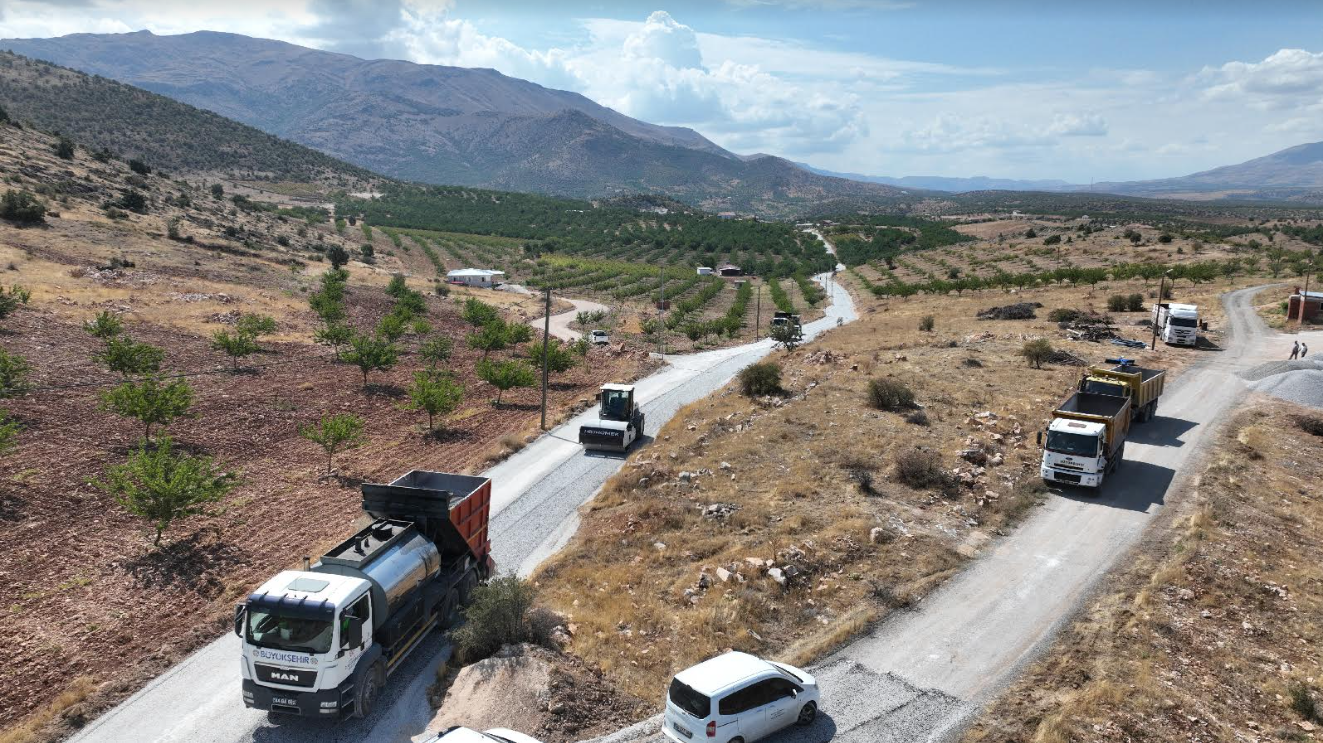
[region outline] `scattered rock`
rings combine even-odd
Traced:
[[[767,570],[767,575],[779,585],[784,586],[787,584],[787,578],[783,571],[779,568],[773,568]]]

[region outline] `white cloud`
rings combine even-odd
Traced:
[[[1293,108],[1305,106],[1316,106],[1323,102],[1323,53],[1315,53],[1300,49],[1282,49],[1259,62],[1229,62],[1218,68],[1205,68],[1201,75],[1214,83],[1205,91],[1209,97],[1243,100],[1259,108]]]
[[[1099,115],[1090,113],[1082,114],[1065,114],[1059,113],[1054,116],[1052,123],[1045,130],[1045,134],[1060,136],[1105,136],[1108,132],[1108,123]]]

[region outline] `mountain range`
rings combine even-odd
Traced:
[[[775,156],[744,160],[688,128],[659,126],[633,119],[575,93],[550,89],[491,70],[426,65],[394,60],[366,60],[277,41],[206,31],[164,37],[144,31],[125,34],[76,34],[53,39],[0,39],[0,48],[134,85],[225,116],[382,174],[406,180],[593,197],[642,192],[672,196],[708,209],[780,214],[827,197],[901,197],[897,188],[815,174]]]

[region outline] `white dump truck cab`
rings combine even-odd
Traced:
[[[242,683],[244,700],[249,706],[310,716],[339,716],[343,711],[355,709],[359,690],[354,685],[358,661],[364,650],[372,645],[370,582],[360,578],[301,571],[283,571],[252,592],[236,615],[236,631],[243,640]]]
[[[1110,465],[1106,453],[1106,432],[1104,423],[1058,418],[1051,421],[1046,433],[1041,464],[1041,475],[1044,481],[1074,484],[1086,487],[1099,487]]]
[[[1172,345],[1196,346],[1199,324],[1198,309],[1196,305],[1175,303],[1160,303],[1154,306],[1153,321],[1156,325],[1159,336],[1165,343]]]
[[[579,442],[585,449],[623,452],[643,436],[645,417],[635,400],[635,386],[623,384],[604,384],[598,396],[599,400],[598,420],[581,425],[579,432]]]

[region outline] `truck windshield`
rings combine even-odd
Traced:
[[[332,623],[328,620],[286,616],[261,608],[250,608],[248,612],[248,639],[254,644],[270,648],[318,654],[329,652],[332,640]]]
[[[1096,457],[1098,450],[1098,437],[1058,431],[1049,431],[1046,443],[1046,449],[1055,453],[1086,457]]]
[[[1175,327],[1196,328],[1197,326],[1197,320],[1192,318],[1170,317],[1169,324]]]
[[[601,412],[602,417],[620,420],[625,420],[629,414],[629,393],[622,390],[606,390],[602,391]]]
[[[705,719],[711,713],[711,699],[676,679],[672,679],[669,690],[669,698],[672,703],[694,717],[700,719]]]
[[[1128,395],[1125,385],[1094,380],[1087,380],[1082,391],[1098,394],[1113,396],[1124,397]]]

